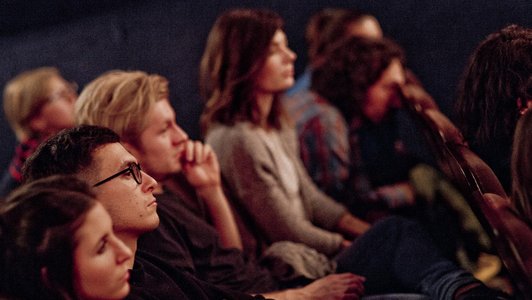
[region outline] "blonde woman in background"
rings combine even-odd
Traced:
[[[21,171],[23,165],[26,160],[43,140],[63,129],[74,126],[74,103],[77,98],[77,86],[66,81],[55,67],[43,67],[37,69],[26,71],[18,75],[7,83],[3,95],[3,106],[5,115],[18,141],[14,156],[8,168],[3,174],[0,184],[0,197],[5,197],[10,191],[19,186],[22,180]]]

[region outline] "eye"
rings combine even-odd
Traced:
[[[170,124],[166,124],[159,132],[161,134],[167,133],[169,130],[171,126]]]
[[[100,255],[104,253],[107,248],[107,238],[105,238],[100,242],[100,246],[98,247],[97,254]]]
[[[269,54],[271,55],[275,54],[280,51],[280,49],[279,45],[271,45],[269,49]]]

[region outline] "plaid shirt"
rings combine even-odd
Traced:
[[[405,201],[403,190],[399,188],[394,187],[393,183],[407,179],[408,160],[401,161],[399,157],[403,156],[404,149],[400,140],[396,138],[393,121],[382,126],[373,126],[360,119],[355,119],[349,126],[340,112],[325,99],[310,91],[304,90],[283,99],[283,103],[288,114],[295,123],[299,137],[301,158],[310,175],[316,184],[330,196],[350,206],[355,205],[359,201],[368,202],[382,201],[389,207],[401,206]],[[388,185],[380,190],[377,196],[374,186]],[[373,139],[373,134],[382,135],[377,139]],[[392,181],[389,174],[397,175]],[[381,176],[383,166],[387,171]],[[381,142],[388,146],[380,148]],[[377,166],[375,162],[383,162]]]
[[[349,177],[349,165],[350,167],[348,132],[348,128],[344,118],[336,108],[328,104],[328,102],[314,93],[309,91],[300,91],[292,96],[283,98],[283,102],[288,113],[295,123],[299,137],[300,149],[300,154],[304,164],[312,178],[323,191],[334,197],[341,196],[337,193],[344,190],[345,183]]]
[[[36,149],[40,143],[40,140],[33,138],[31,138],[23,142],[18,145],[15,150],[15,154],[9,166],[9,172],[12,178],[19,183],[22,181],[22,168],[25,162],[33,153]]]
[[[39,144],[41,140],[35,138],[31,138],[19,144],[18,144],[15,150],[15,154],[8,168],[4,173],[0,181],[0,197],[4,197],[8,195],[12,190],[16,188],[21,184],[22,180],[22,168],[25,162],[29,157],[35,151]]]

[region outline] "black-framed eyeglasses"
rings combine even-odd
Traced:
[[[142,171],[140,164],[136,163],[130,163],[127,168],[105,179],[104,179],[93,185],[93,187],[96,187],[101,185],[119,176],[128,173],[129,171],[137,184],[141,184],[142,182],[142,178],[141,169]]]

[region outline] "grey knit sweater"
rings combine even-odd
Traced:
[[[285,152],[293,162],[299,182],[300,190],[299,194],[290,196],[281,182],[282,167],[276,164],[275,156],[280,154],[267,146],[260,134],[260,128],[255,127],[250,123],[242,122],[232,126],[219,125],[211,127],[206,137],[206,142],[212,146],[218,157],[222,173],[232,193],[253,218],[270,242],[286,240],[303,243],[329,256],[335,254],[340,248],[342,236],[331,231],[342,215],[346,214],[346,209],[318,189],[307,174],[297,154],[298,149],[295,131],[291,128],[286,127],[281,130],[277,131]],[[292,205],[294,201],[301,201],[303,205]],[[298,207],[305,211],[298,211]]]

